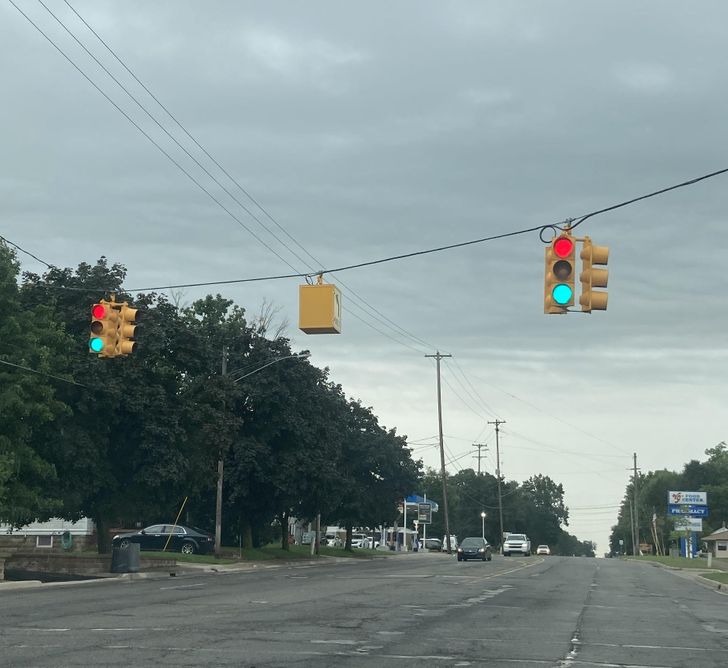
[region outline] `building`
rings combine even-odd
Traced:
[[[728,559],[728,529],[724,523],[722,528],[715,531],[707,536],[702,537],[701,541],[707,543],[709,552],[713,555],[714,558],[724,558]]]

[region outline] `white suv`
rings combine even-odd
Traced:
[[[515,552],[522,554],[524,556],[530,556],[531,552],[531,546],[530,541],[526,535],[513,533],[514,534],[509,534],[503,545],[503,549],[502,551],[504,556],[509,556]]]

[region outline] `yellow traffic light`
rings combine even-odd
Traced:
[[[567,313],[568,307],[574,305],[574,296],[575,274],[574,268],[575,260],[575,241],[570,232],[566,231],[552,239],[551,243],[545,249],[544,305],[544,314],[558,314]]]
[[[341,293],[334,284],[324,284],[320,275],[316,285],[299,285],[299,329],[308,334],[337,334],[341,332]]]
[[[92,318],[91,325],[91,334],[89,342],[89,351],[98,354],[99,357],[115,357],[117,354],[117,348],[119,333],[118,325],[119,323],[119,315],[113,304],[105,300],[100,300],[98,303],[93,305],[91,311]]]
[[[609,249],[605,246],[594,246],[589,237],[584,237],[582,250],[580,254],[582,261],[582,271],[580,275],[580,280],[582,287],[579,301],[583,312],[589,313],[593,310],[607,310],[608,295],[607,291],[594,291],[593,288],[605,288],[608,284],[608,270],[593,265],[607,265],[608,261]]]
[[[133,352],[136,348],[135,334],[136,324],[136,320],[138,309],[129,307],[127,302],[123,302],[120,307],[119,312],[119,323],[118,354],[125,356]]]

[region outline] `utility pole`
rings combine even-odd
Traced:
[[[477,473],[479,477],[481,474],[481,459],[484,457],[481,453],[481,449],[484,448],[487,450],[487,445],[483,444],[473,444],[473,448],[474,447],[478,449],[478,454],[473,458],[477,458],[478,463]]]
[[[449,354],[440,354],[438,350],[435,355],[425,355],[425,357],[435,358],[437,363],[437,391],[438,413],[440,455],[444,513],[446,544],[447,553],[452,555],[449,524],[449,516],[447,495],[445,462],[444,447],[442,417],[441,387],[440,368],[440,359],[453,356]]]
[[[218,472],[216,498],[215,525],[215,541],[214,552],[216,556],[220,556],[221,550],[221,526],[222,504],[223,476],[224,458],[223,448],[220,444],[219,449],[218,464],[217,468]],[[227,347],[223,345],[221,372],[223,377],[227,374]]]
[[[637,477],[638,473],[637,464],[637,457],[636,453],[633,453],[633,490],[634,504],[633,502],[634,510],[634,526],[633,549],[634,556],[639,555],[639,526],[638,503],[638,481]]]
[[[494,421],[489,421],[488,424],[495,424],[496,443],[497,465],[496,471],[498,494],[499,519],[500,531],[500,544],[502,544],[504,533],[503,521],[502,502],[501,480],[499,446],[499,425],[506,423],[504,421],[497,419]]]

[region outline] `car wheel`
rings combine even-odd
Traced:
[[[128,548],[130,544],[130,540],[128,539],[123,539],[119,541],[118,546],[119,547],[124,549]]]
[[[195,553],[195,545],[191,542],[187,541],[182,544],[181,549],[181,553],[183,554],[190,555]]]
[[[487,557],[487,561],[492,561],[492,555],[490,555]]]

